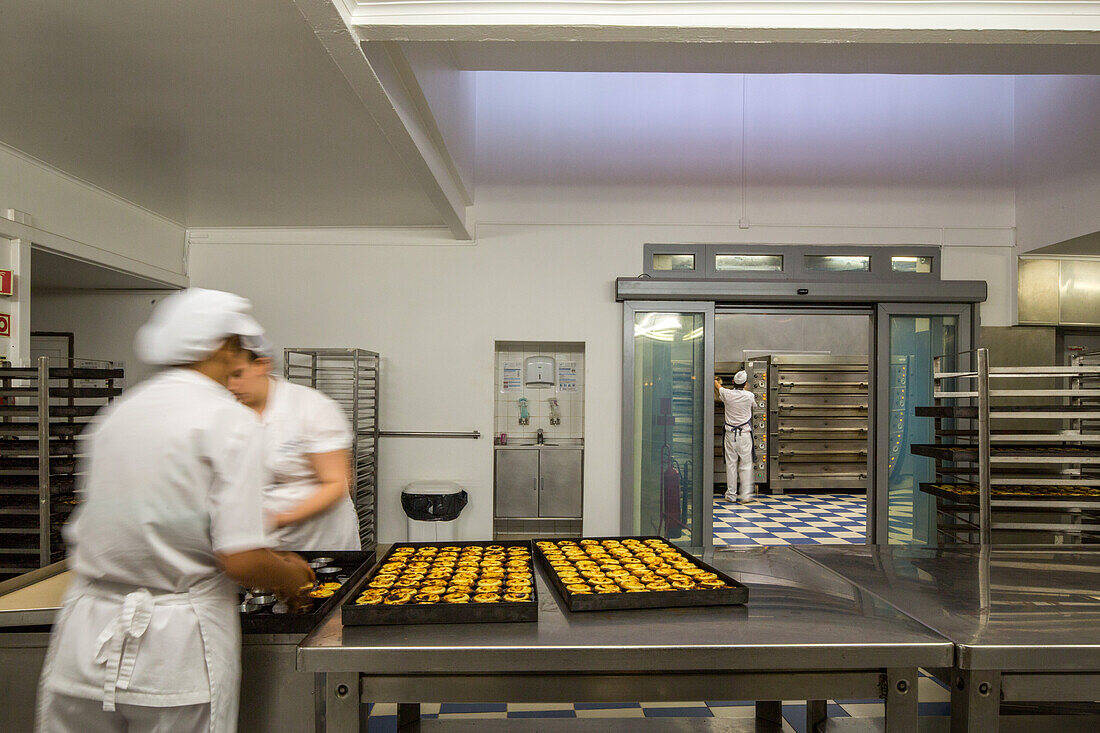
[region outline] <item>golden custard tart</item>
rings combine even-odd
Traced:
[[[383,604],[384,600],[383,597],[374,597],[360,596],[355,602],[356,605],[378,605]]]
[[[493,592],[483,592],[475,595],[473,599],[475,603],[495,603],[500,601],[500,594]]]

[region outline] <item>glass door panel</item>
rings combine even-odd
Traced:
[[[699,546],[710,544],[710,495],[708,484],[713,468],[707,464],[712,439],[711,386],[713,367],[708,358],[708,322],[714,323],[708,312],[627,310],[628,328],[632,328],[633,372],[628,405],[632,405],[632,434],[631,533],[660,535],[684,545]]]
[[[957,315],[929,314],[925,315],[889,315],[888,327],[889,365],[887,376],[888,443],[886,455],[887,497],[887,543],[892,544],[936,544],[935,497],[922,491],[919,485],[935,481],[934,463],[929,459],[911,454],[911,445],[935,442],[933,419],[915,417],[916,407],[933,405],[932,361],[935,356],[953,356],[969,346],[960,346],[962,338],[968,340],[965,330],[960,330],[961,317]]]

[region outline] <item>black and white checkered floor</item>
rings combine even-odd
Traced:
[[[721,496],[715,497],[713,520],[714,544],[733,546],[815,544],[864,544],[866,537],[866,499],[864,495],[841,494],[785,494],[780,496],[760,495],[757,500],[746,504],[732,503]]]
[[[742,701],[711,701],[706,702],[531,704],[463,704],[453,703],[421,705],[421,716],[426,719],[453,720],[479,719],[486,720],[485,730],[494,730],[491,720],[523,718],[631,718],[676,717],[753,718],[755,713],[754,703]],[[942,717],[950,715],[950,693],[936,680],[922,675],[920,682],[920,715]],[[881,699],[829,701],[828,709],[830,717],[883,717],[884,711]],[[370,733],[396,733],[396,704],[376,704],[370,709]],[[805,729],[805,702],[784,700],[784,733],[803,733]]]

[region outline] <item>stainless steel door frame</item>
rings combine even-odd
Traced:
[[[714,379],[714,359],[715,303],[703,301],[623,301],[623,366],[622,395],[621,492],[620,534],[627,535],[632,534],[634,507],[633,484],[634,454],[634,371],[635,367],[634,328],[636,313],[650,312],[702,313],[704,317],[704,354],[705,384],[711,384]],[[703,525],[701,529],[702,546],[708,548],[713,545],[713,462],[714,440],[713,431],[704,429],[703,462],[703,484],[706,501],[702,513]]]
[[[494,490],[495,504],[494,515],[499,518],[533,518],[539,516],[539,450],[534,448],[497,448],[495,452]]]
[[[582,514],[582,474],[583,452],[581,448],[571,449],[556,449],[539,450],[539,480],[538,517],[543,518],[580,518]]]
[[[870,453],[873,472],[868,491],[869,523],[867,537],[868,544],[889,544],[889,470],[887,458],[889,449],[889,418],[890,316],[954,316],[958,318],[958,352],[968,351],[978,344],[980,321],[978,303],[879,303],[876,307],[873,327],[872,354],[873,363],[870,413],[873,417],[870,433],[873,437]]]

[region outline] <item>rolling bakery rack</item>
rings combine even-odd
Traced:
[[[65,551],[59,530],[77,503],[76,485],[79,453],[78,436],[100,408],[121,393],[124,369],[116,363],[73,359],[60,362],[42,356],[34,367],[0,366],[0,581],[63,559]]]
[[[354,504],[358,517],[362,550],[374,551],[377,546],[377,453],[379,434],[379,389],[380,357],[378,353],[356,348],[287,348],[284,352],[284,376],[288,381],[317,389],[336,401],[345,412],[352,426],[353,434],[352,456],[354,489]]]
[[[916,416],[935,418],[936,443],[912,446],[912,454],[935,458],[935,482],[919,484],[921,490],[936,497],[938,538],[949,543],[1071,543],[1095,541],[1100,532],[1100,434],[1090,428],[1100,420],[1100,366],[1094,358],[1076,358],[1071,366],[990,367],[986,348],[950,357],[937,357],[933,359],[934,406],[916,407]],[[974,365],[973,369],[958,368],[963,356]],[[1042,380],[1044,388],[1034,388],[1023,380]]]

